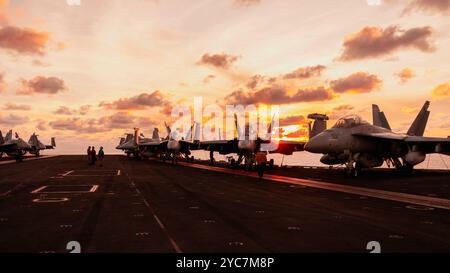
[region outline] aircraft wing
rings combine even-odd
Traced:
[[[0,151],[8,151],[15,147],[16,146],[18,145],[15,143],[11,143],[9,144],[1,144],[0,147]]]
[[[407,136],[399,134],[384,132],[386,133],[366,133],[358,132],[351,135],[355,136],[371,138],[374,138],[382,140],[404,140],[408,137]]]
[[[205,150],[212,151],[216,151],[222,154],[234,153],[238,151],[237,145],[238,141],[234,139],[232,140],[221,140],[201,141],[199,144],[199,148]]]
[[[427,137],[413,136],[409,136],[411,137],[407,137],[405,141],[411,146],[415,146],[415,149],[426,153],[440,153],[450,155],[450,137],[446,138]]]
[[[54,149],[54,146],[50,145],[45,145],[45,149]]]
[[[277,153],[287,155],[292,155],[294,151],[295,152],[298,151],[302,151],[304,150],[305,142],[293,141],[284,140],[280,140],[278,141],[278,145],[277,147],[275,143],[274,150],[269,151],[269,153]],[[269,147],[272,145],[268,143]]]
[[[180,140],[179,142],[182,147],[183,150],[197,150],[201,149],[200,144],[199,142],[195,142],[183,140]]]

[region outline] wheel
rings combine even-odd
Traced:
[[[195,159],[194,160],[194,156],[191,156],[190,161],[193,163]]]
[[[270,159],[269,163],[269,167],[272,168],[274,167],[274,159]]]
[[[233,157],[230,161],[230,163],[231,167],[235,167],[236,163],[236,161]]]

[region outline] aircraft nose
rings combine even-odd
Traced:
[[[309,152],[313,153],[317,153],[319,149],[319,142],[317,138],[318,137],[313,137],[306,143],[304,149]]]

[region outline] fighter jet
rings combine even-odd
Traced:
[[[157,156],[163,161],[167,160],[171,160],[175,164],[177,163],[180,156],[182,156],[189,161],[193,161],[195,157],[191,156],[191,150],[195,150],[199,149],[199,144],[198,140],[199,138],[200,128],[199,123],[195,122],[190,128],[190,129],[184,137],[176,130],[173,133],[171,129],[165,122],[165,126],[168,134],[166,138],[162,140],[159,139],[159,135],[157,127],[154,130],[152,140],[147,142],[139,143],[139,149],[141,154],[147,157],[153,156]],[[194,134],[191,133],[194,131]]]
[[[270,153],[278,153],[286,155],[291,155],[297,151],[303,151],[305,142],[281,140],[271,142],[272,129],[273,124],[270,125],[267,132],[266,138],[264,139],[258,136],[255,140],[249,139],[249,130],[248,126],[245,126],[245,136],[238,125],[237,115],[234,116],[235,122],[235,126],[237,133],[237,138],[226,140],[200,141],[200,147],[205,150],[210,151],[210,163],[214,165],[214,152],[218,152],[223,155],[232,154],[236,154],[239,156],[237,162],[233,157],[229,163],[233,166],[241,164],[244,161],[245,168],[251,169],[254,163],[255,154],[259,151],[262,151],[262,144],[269,145],[266,150]],[[323,122],[327,123],[324,115],[314,114],[308,117],[315,120],[313,128],[310,127],[310,133],[320,132]],[[271,160],[268,165],[273,165],[273,160]],[[272,144],[276,146],[271,147]]]
[[[124,151],[127,156],[129,157],[133,156],[135,158],[140,158],[139,146],[139,143],[144,142],[150,141],[152,140],[146,138],[141,134],[139,134],[140,129],[138,128],[134,128],[134,134],[126,134],[126,138],[121,138],[119,144],[116,148],[117,149]]]
[[[5,153],[9,156],[15,158],[17,162],[21,162],[23,159],[23,155],[25,155],[27,151],[31,151],[31,146],[26,142],[22,139],[21,139],[17,133],[15,135],[15,139],[13,139],[12,134],[12,130],[10,130],[6,135],[4,139],[1,133],[0,134],[0,152],[1,154]]]
[[[28,143],[30,146],[30,150],[27,151],[31,154],[33,154],[37,157],[41,156],[40,155],[40,151],[42,150],[49,149],[54,149],[56,146],[55,138],[53,136],[51,139],[51,144],[49,145],[45,145],[40,141],[39,141],[38,137],[39,136],[34,133],[30,136]]]
[[[320,160],[323,164],[332,165],[344,164],[348,175],[357,176],[363,168],[369,168],[380,167],[385,161],[389,166],[393,165],[396,168],[407,172],[411,172],[414,166],[424,161],[428,153],[437,153],[450,155],[450,138],[423,137],[424,132],[429,115],[428,107],[430,103],[427,100],[406,134],[401,134],[392,132],[385,116],[379,109],[378,105],[373,105],[373,125],[365,121],[360,117],[356,115],[347,116],[340,118],[332,128],[326,130],[309,140],[305,146],[305,150],[314,153],[324,154]]]

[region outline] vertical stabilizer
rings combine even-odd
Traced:
[[[3,144],[4,144],[4,138],[2,133],[0,129],[0,145]]]
[[[426,127],[430,112],[428,110],[430,103],[429,101],[426,101],[418,114],[412,124],[407,133],[407,135],[412,136],[423,136]]]
[[[159,130],[158,128],[154,128],[152,135],[152,140],[155,141],[160,141]]]
[[[327,128],[327,120],[329,120],[329,118],[327,115],[315,113],[314,114],[310,114],[309,113],[308,118],[314,120],[314,121],[311,127],[311,123],[308,124],[309,128],[309,137],[310,139],[319,134]]]
[[[12,139],[12,130],[8,131],[8,132],[5,137],[4,141],[7,142],[11,141]]]
[[[380,111],[378,105],[374,104],[372,106],[372,113],[373,121],[373,125],[384,128],[390,130],[391,130],[391,128],[384,113],[385,112]]]

